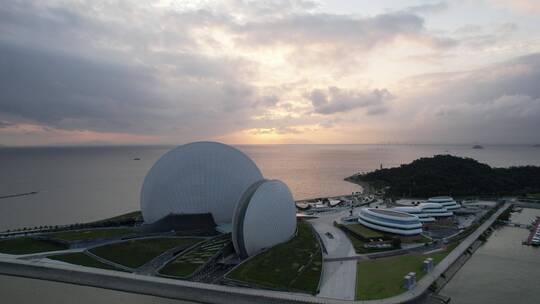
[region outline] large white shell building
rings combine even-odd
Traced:
[[[169,215],[210,214],[217,224],[232,224],[232,238],[236,252],[241,256],[245,257],[290,239],[296,231],[296,211],[292,194],[284,183],[274,180],[265,180],[255,163],[245,154],[233,147],[215,142],[196,142],[177,147],[166,153],[156,162],[145,177],[141,191],[141,210],[145,223],[151,224]]]
[[[141,192],[141,209],[145,222],[152,223],[170,214],[194,214],[211,213],[216,223],[230,223],[235,205],[242,194],[251,184],[262,179],[262,174],[254,162],[242,152],[230,146],[213,142],[195,142],[177,147],[164,154],[153,166],[144,179]]]

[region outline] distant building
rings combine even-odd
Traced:
[[[258,167],[248,156],[233,147],[214,142],[196,142],[177,147],[163,155],[153,166],[145,177],[141,192],[141,210],[146,225],[151,229],[161,231],[207,227],[230,227],[235,251],[243,258],[290,239],[296,231],[296,210],[293,197],[287,185],[279,181],[264,179]],[[204,219],[205,225],[200,225],[200,220]],[[183,223],[176,223],[177,219]]]
[[[448,210],[451,211],[461,208],[461,205],[456,202],[452,197],[446,196],[438,196],[436,197],[432,197],[427,200],[427,203],[436,203],[440,204]]]
[[[434,222],[438,219],[450,217],[453,216],[453,212],[449,210],[441,204],[437,203],[420,203],[419,205],[411,206],[405,206],[395,207],[390,210],[403,212],[418,216],[421,223]]]
[[[363,225],[369,228],[380,231],[406,236],[418,235],[418,234],[422,233],[422,224],[418,216],[402,212],[389,209],[361,208],[359,215],[358,222]]]

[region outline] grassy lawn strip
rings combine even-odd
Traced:
[[[342,227],[356,234],[365,239],[376,238],[383,238],[383,234],[371,229],[359,224],[351,224],[347,225],[343,225]]]
[[[125,271],[112,266],[98,261],[82,252],[78,252],[76,253],[72,253],[59,255],[50,256],[47,258],[60,261],[68,263],[82,266],[112,270]]]
[[[350,225],[338,225],[337,227],[341,229],[346,235],[351,242],[357,254],[361,254],[372,253],[390,250],[392,250],[395,248],[365,248],[364,245],[366,242],[362,241],[359,236],[350,230],[343,227],[348,226],[352,226]]]
[[[357,266],[356,295],[356,300],[368,300],[381,299],[397,295],[405,291],[403,284],[403,277],[410,272],[416,272],[418,282],[425,274],[422,269],[422,264],[425,259],[429,257],[434,258],[434,264],[438,263],[452,251],[456,245],[454,244],[448,246],[446,250],[426,255],[418,254],[410,254],[359,262]]]
[[[317,292],[317,287],[320,279],[321,269],[321,261],[322,257],[318,242],[311,228],[309,223],[301,221],[298,224],[298,233],[294,238],[286,243],[280,244],[252,258],[235,268],[228,276],[228,278],[269,288],[283,290],[299,291],[314,294]]]
[[[202,239],[194,238],[154,238],[150,239],[132,240],[119,243],[112,244],[94,248],[90,250],[90,252],[100,257],[119,264],[132,268],[138,268],[164,252],[175,247],[181,246],[188,247],[200,241]]]
[[[109,229],[92,229],[86,230],[68,231],[49,234],[50,237],[53,238],[66,241],[73,241],[90,240],[104,238],[112,238],[125,236],[134,233],[133,229],[126,228],[113,228]]]
[[[51,241],[34,239],[27,237],[13,238],[15,239],[4,240],[0,241],[0,253],[20,255],[52,251],[65,250],[69,248],[68,246],[63,244]]]
[[[363,254],[379,252],[390,250],[393,250],[393,248],[365,248],[364,246],[365,242],[359,239],[356,235],[349,231],[345,229],[343,229],[343,230],[351,242],[357,254]]]
[[[306,291],[314,294],[313,291],[317,291],[322,269],[322,254],[319,253],[314,256],[312,262],[306,265],[301,273],[290,286],[290,290],[293,291],[305,292]]]
[[[186,278],[195,272],[198,268],[202,266],[217,253],[230,243],[230,235],[228,234],[223,236],[217,237],[202,243],[188,252],[180,255],[174,260],[169,263],[159,271],[160,274],[182,278]]]

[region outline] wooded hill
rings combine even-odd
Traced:
[[[382,169],[363,174],[354,175],[345,179],[352,182],[367,182],[378,190],[387,186],[386,193],[392,196],[425,197],[440,195],[465,196],[490,195],[515,195],[540,192],[540,167],[532,166],[527,166],[504,168],[494,168],[470,158],[465,158],[448,155],[437,155],[433,157],[417,159],[411,163],[394,168]]]

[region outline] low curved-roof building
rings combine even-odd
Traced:
[[[282,242],[289,240],[294,234],[296,230],[296,211],[293,197],[289,189],[283,182],[276,180],[262,180],[255,183],[246,190],[239,201],[236,207],[233,219],[233,225],[232,239],[236,252],[242,257],[246,257]]]
[[[461,205],[456,202],[452,197],[446,196],[438,196],[436,197],[432,197],[427,200],[427,203],[436,203],[440,204],[448,210],[452,211],[461,208]]]
[[[417,216],[403,212],[390,210],[391,209],[361,208],[359,215],[358,222],[367,227],[376,230],[395,234],[408,236],[422,234],[422,224]]]
[[[141,209],[143,217],[146,223],[152,223],[170,214],[199,214],[210,213],[217,224],[230,223],[237,202],[245,190],[255,182],[263,178],[259,169],[253,161],[242,152],[230,146],[214,142],[196,142],[177,147],[164,154],[153,166],[145,177],[141,192]]]
[[[395,207],[391,210],[403,212],[418,216],[421,222],[434,222],[437,218],[441,218],[453,216],[453,212],[446,209],[445,207],[438,203],[420,203],[419,205],[413,206],[405,206]]]

